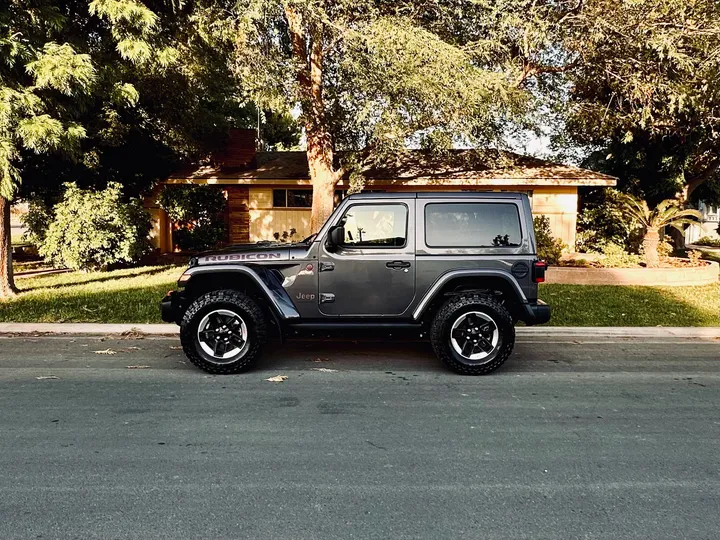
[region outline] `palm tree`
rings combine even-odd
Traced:
[[[679,200],[667,199],[659,203],[655,209],[651,211],[646,201],[625,193],[622,198],[626,211],[644,228],[644,235],[642,243],[647,267],[655,267],[659,266],[658,248],[660,239],[659,235],[660,229],[670,225],[683,233],[684,226],[694,223],[702,218],[702,214],[697,210],[683,208]]]

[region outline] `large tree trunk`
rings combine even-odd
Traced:
[[[12,267],[11,225],[10,224],[10,200],[0,197],[0,299],[7,298],[15,295],[17,291],[15,287],[14,282]]]
[[[659,233],[659,229],[655,227],[648,227],[642,242],[644,253],[644,255],[647,267],[658,267],[660,263],[658,249],[660,238]]]
[[[307,156],[313,189],[311,231],[316,232],[320,229],[332,212],[334,205],[334,190],[339,174],[334,168],[332,138],[328,128],[322,89],[323,79],[323,30],[319,22],[310,26],[303,21],[302,14],[294,7],[287,5],[285,11],[294,55],[297,66],[297,79],[300,92],[300,99],[307,143]]]

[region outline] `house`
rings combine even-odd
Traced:
[[[578,205],[578,188],[585,186],[615,186],[616,178],[585,169],[497,151],[454,150],[440,156],[422,151],[411,151],[390,162],[364,170],[365,190],[396,192],[405,191],[517,191],[527,193],[530,197],[534,215],[548,215],[554,235],[570,246],[574,246]],[[226,150],[213,158],[213,164],[187,168],[171,175],[162,183],[166,185],[193,183],[224,186],[228,202],[228,243],[242,243],[273,239],[273,234],[296,229],[296,238],[302,238],[313,233],[309,230],[311,210],[312,190],[305,151],[256,152],[254,130],[232,130]],[[165,213],[149,198],[146,204],[154,218],[153,243],[162,252],[172,251],[172,226]],[[349,185],[348,178],[342,178],[337,186],[336,196],[338,200],[344,196]]]
[[[699,223],[690,225],[685,232],[685,244],[692,244],[701,238],[708,237],[715,239],[720,239],[720,235],[718,229],[720,225],[720,207],[709,205],[701,201],[696,208],[703,214]]]

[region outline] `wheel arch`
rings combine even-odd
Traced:
[[[184,285],[184,295],[189,302],[210,291],[222,289],[233,289],[245,292],[260,302],[263,308],[269,309],[272,316],[281,320],[295,319],[300,317],[298,312],[273,269],[258,267],[227,265],[215,265],[205,267],[201,266],[188,269],[184,275],[190,274]]]
[[[455,270],[442,275],[435,281],[422,298],[413,312],[413,320],[420,320],[424,317],[435,312],[448,296],[469,292],[494,295],[501,297],[505,302],[507,308],[515,318],[521,319],[523,314],[521,305],[527,303],[527,299],[516,280],[509,273],[499,270]]]

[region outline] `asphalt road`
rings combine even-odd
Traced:
[[[526,338],[503,370],[484,378],[461,377],[442,370],[424,343],[300,343],[270,351],[261,368],[240,376],[209,376],[186,364],[174,338],[108,339],[73,337],[7,337],[0,342],[0,539],[216,539],[408,538],[647,539],[720,539],[720,345],[717,341],[547,340]],[[289,378],[274,384],[263,379],[281,374]],[[105,356],[94,352],[109,349],[118,353]]]

